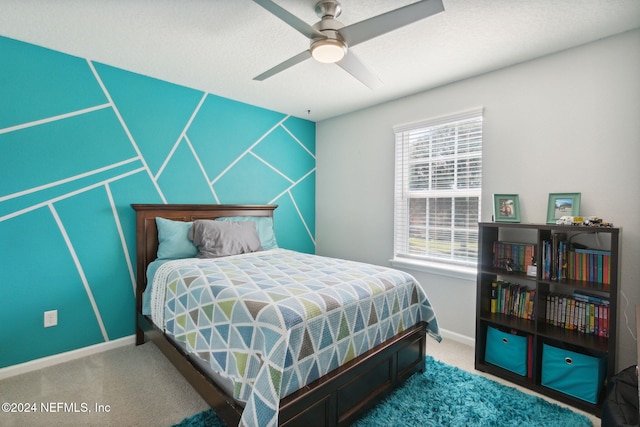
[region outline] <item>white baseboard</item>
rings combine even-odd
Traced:
[[[475,338],[469,337],[455,332],[449,331],[445,329],[440,329],[440,333],[443,339],[450,339],[457,342],[473,347],[475,347]]]
[[[0,380],[25,373],[37,370],[69,361],[125,346],[135,344],[135,334],[122,338],[86,347],[71,351],[58,354],[3,368],[0,368]]]

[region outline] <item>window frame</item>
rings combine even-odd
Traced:
[[[469,227],[456,227],[455,209],[456,197],[473,198],[477,205],[477,216],[471,235],[467,234],[468,242],[478,241],[478,229],[477,224],[481,218],[483,125],[483,108],[479,107],[462,112],[393,127],[395,144],[395,165],[396,169],[394,203],[394,257],[391,261],[393,265],[425,271],[445,274],[467,279],[474,275],[477,267],[477,252],[474,260],[456,259],[455,250],[450,249],[450,257],[436,257],[426,249],[425,254],[412,254],[410,247],[411,228],[409,200],[413,196],[422,194],[427,198],[450,198],[452,206],[449,224],[445,229],[451,236],[464,229],[469,234]],[[481,162],[478,169],[464,176],[471,183],[470,175],[478,182],[477,187],[467,188],[453,188],[441,190],[430,188],[423,190],[409,189],[410,177],[412,173],[411,166],[423,159],[409,161],[407,152],[411,133],[427,132],[448,125],[454,130],[472,122],[476,122],[479,129],[480,140],[479,147],[475,147],[472,152],[460,153],[456,151],[461,145],[457,135],[453,141],[453,154],[445,154],[441,159],[453,160],[454,164],[452,181],[458,177],[458,161],[466,158]],[[431,156],[433,141],[429,141],[429,154],[425,155],[425,164],[431,165],[435,162]],[[425,230],[435,221],[429,219],[429,208],[427,203],[424,221]],[[429,171],[428,186],[433,187],[432,176]],[[428,236],[425,231],[425,240],[428,242]],[[451,242],[456,242],[452,237]]]

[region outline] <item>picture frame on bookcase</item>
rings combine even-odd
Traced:
[[[581,197],[581,193],[550,193],[549,196],[547,214],[547,224],[554,224],[563,216],[579,216]]]
[[[494,194],[494,222],[509,222],[520,223],[520,213],[519,194]]]

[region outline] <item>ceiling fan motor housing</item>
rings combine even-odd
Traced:
[[[324,19],[313,25],[313,28],[320,32],[324,35],[329,39],[339,40],[346,44],[345,40],[343,38],[340,34],[339,31],[344,25],[340,22],[334,19]],[[323,39],[319,37],[312,40],[314,41],[321,40]]]

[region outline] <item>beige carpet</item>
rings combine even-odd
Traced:
[[[208,408],[206,404],[151,342],[138,347],[128,346],[13,377],[0,381],[0,402],[36,403],[37,411],[30,413],[0,413],[0,426],[11,426],[169,426]],[[56,409],[59,403],[67,403],[72,412],[65,412],[64,406],[60,407],[61,412],[41,412],[41,402]],[[104,406],[109,412],[96,412],[96,404]],[[84,402],[90,412],[82,413]]]
[[[13,377],[0,381],[0,402],[23,404],[35,405],[35,412],[25,413],[12,413],[0,412],[0,426],[141,426],[160,427],[169,426],[208,408],[204,402],[153,344],[148,343],[139,347],[128,346]],[[428,339],[427,353],[444,362],[473,372],[474,354],[472,347],[446,339],[440,344]],[[596,426],[601,425],[598,418],[590,416]],[[50,412],[43,412],[43,404]]]

